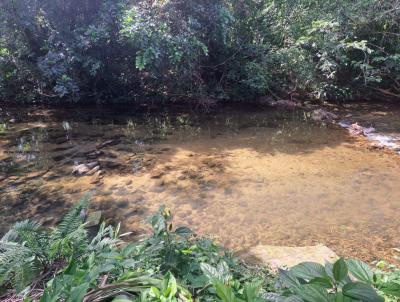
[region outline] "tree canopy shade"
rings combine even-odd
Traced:
[[[196,99],[251,99],[259,96],[286,97],[294,94],[313,99],[345,100],[375,96],[400,97],[400,0],[184,0],[2,0],[0,6],[0,98],[4,100],[30,101],[59,99],[81,101],[93,99],[110,100],[122,99],[133,100],[144,97]]]

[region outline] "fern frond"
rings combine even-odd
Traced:
[[[63,238],[57,238],[51,241],[48,247],[49,253],[51,259],[64,258],[76,258],[82,255],[86,251],[88,244],[87,235],[87,231],[82,224],[78,229],[69,234]]]
[[[61,259],[69,259],[79,257],[86,252],[88,244],[87,239],[87,232],[84,227],[84,218],[88,204],[89,196],[87,196],[67,214],[57,228],[52,231],[47,229],[43,229],[39,223],[27,220],[15,224],[0,240],[0,286],[10,285],[18,292],[23,290],[45,269],[49,269],[54,261]]]
[[[118,244],[122,242],[121,240],[117,239],[108,238],[104,238],[91,247],[93,251],[100,251],[105,249],[106,248],[108,249],[116,247]]]
[[[18,222],[2,237],[0,241],[15,241],[18,239],[18,235],[22,233],[32,233],[37,231],[41,225],[37,222],[28,220],[24,220],[26,221]]]
[[[89,201],[90,195],[86,195],[76,206],[65,215],[63,219],[58,226],[58,228],[54,231],[53,235],[53,239],[61,239],[78,229],[82,225],[84,221],[84,217],[87,210]]]
[[[42,268],[40,263],[37,261],[35,256],[31,250],[22,244],[11,242],[0,242],[0,286],[10,282],[17,291],[21,291],[31,282],[32,282]]]
[[[22,291],[33,282],[35,278],[39,275],[41,269],[39,269],[40,265],[35,261],[29,261],[29,259],[26,260],[28,261],[25,261],[21,264],[15,269],[14,276],[12,279],[12,283],[13,287],[18,293]]]
[[[30,249],[33,254],[34,254],[44,262],[47,262],[49,253],[48,248],[50,240],[49,234],[45,233],[47,232],[41,231],[43,232],[34,232],[30,233],[28,232],[24,232],[20,233],[21,240],[23,245]]]
[[[105,227],[105,223],[103,222],[100,226],[99,230],[96,236],[94,237],[89,245],[89,250],[92,251],[100,251],[106,248],[111,248],[115,247],[123,241],[118,238],[118,232],[111,226],[109,226]],[[119,228],[118,226],[117,229]]]

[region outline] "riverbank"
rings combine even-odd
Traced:
[[[400,295],[400,270],[381,263],[373,268],[358,260],[337,259],[336,255],[326,263],[310,262],[295,262],[302,257],[296,254],[289,268],[283,267],[279,272],[270,270],[269,266],[251,266],[232,256],[232,253],[215,244],[209,239],[199,237],[187,227],[175,227],[169,208],[161,207],[157,213],[148,220],[153,231],[138,242],[128,244],[122,240],[127,234],[121,234],[119,225],[115,227],[107,226],[104,222],[97,228],[98,216],[89,214],[87,197],[67,213],[58,225],[50,229],[43,228],[38,223],[31,221],[20,222],[10,229],[0,242],[0,300],[8,302],[22,302],[28,299],[35,301],[101,301],[148,301],[161,302],[167,300],[179,302],[212,301],[220,300],[224,302],[239,301],[247,302],[264,301],[278,302],[294,300],[303,302],[320,301],[321,296],[327,300],[343,298],[350,302],[362,300],[377,302],[394,302]],[[88,232],[89,225],[93,229]],[[390,271],[382,271],[383,267]],[[285,248],[279,248],[283,253]],[[307,257],[308,261],[315,259]]]

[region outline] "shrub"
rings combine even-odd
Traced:
[[[125,243],[122,238],[129,234],[120,234],[120,227],[106,226],[103,222],[99,227],[97,234],[90,236],[85,228],[87,203],[85,199],[69,212],[56,228],[47,229],[34,222],[26,221],[15,225],[0,241],[0,288],[11,301],[39,301],[43,302],[62,301],[113,301],[117,302],[138,301],[169,301],[173,302],[206,301],[240,302],[283,301],[315,302],[328,301],[383,301],[382,294],[390,301],[395,301],[400,295],[400,282],[398,271],[389,274],[379,270],[375,273],[365,264],[356,260],[339,260],[335,263],[324,266],[316,263],[302,263],[287,271],[281,271],[279,279],[262,267],[250,267],[236,258],[229,252],[216,245],[209,239],[199,238],[187,227],[174,228],[170,211],[164,207],[148,220],[152,227],[152,234],[135,243]]]
[[[51,230],[45,229],[33,222],[18,223],[1,240],[0,269],[1,287],[16,295],[29,297],[39,288],[43,294],[40,301],[108,301],[114,299],[118,301],[192,301],[200,297],[206,301],[214,301],[228,292],[239,297],[256,296],[261,293],[261,287],[270,286],[273,279],[266,270],[249,268],[209,240],[197,238],[186,226],[173,229],[170,212],[164,207],[149,220],[153,229],[153,235],[136,243],[126,244],[121,239],[127,234],[120,234],[119,227],[112,227],[101,224],[98,233],[90,239],[80,214],[86,210],[86,201],[76,207],[65,217],[57,228]]]
[[[398,98],[400,94],[400,47],[398,2],[393,0],[353,0],[331,1],[283,0],[151,1],[105,0],[101,1],[53,0],[5,0],[0,2],[0,95],[3,100],[113,100],[117,99],[134,100],[140,97],[178,99],[250,99],[266,94],[277,98],[299,93],[307,98],[345,100],[368,96],[385,95]]]
[[[348,301],[383,302],[386,300],[376,292],[376,289],[388,298],[400,297],[400,284],[394,281],[377,276],[382,273],[375,274],[368,265],[358,260],[345,260],[341,258],[333,264],[328,263],[324,266],[320,264],[311,262],[302,263],[292,268],[288,271],[280,271],[280,277],[281,283],[286,289],[284,295],[289,297],[286,301],[303,301],[308,302],[327,301]]]
[[[67,263],[73,259],[82,255],[87,249],[86,239],[87,237],[86,231],[82,223],[81,211],[85,211],[87,204],[87,199],[84,199],[66,215],[57,228],[51,230],[42,228],[39,223],[27,220],[22,222],[17,223],[0,239],[0,287],[6,287],[10,285],[18,292],[20,292],[33,282],[40,274],[50,272],[53,266],[57,266],[61,263],[65,262]]]

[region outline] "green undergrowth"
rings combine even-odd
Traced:
[[[323,266],[316,263],[303,263],[274,275],[267,268],[247,265],[228,251],[220,247],[207,238],[199,238],[187,227],[174,227],[170,211],[164,207],[148,220],[152,228],[152,234],[137,242],[127,243],[122,239],[129,234],[121,234],[119,225],[115,227],[102,223],[94,236],[89,233],[86,222],[88,202],[86,198],[67,214],[58,226],[53,228],[45,228],[36,222],[28,221],[19,222],[0,240],[0,300],[15,301],[113,301],[117,302],[138,301],[219,301],[227,302],[254,301],[310,302],[329,301],[397,301],[400,296],[400,272],[391,266],[391,273],[384,271],[381,262],[379,269],[373,271],[368,265],[360,261],[339,259],[336,263]]]

